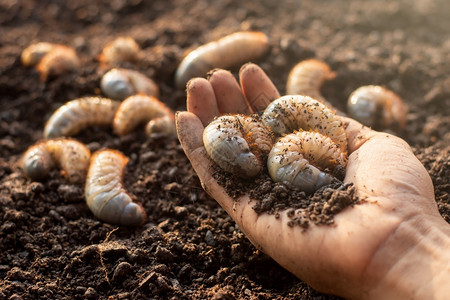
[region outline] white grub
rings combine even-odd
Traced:
[[[400,97],[390,90],[384,87],[375,85],[361,86],[353,92],[349,97],[347,104],[347,109],[349,116],[359,121],[365,125],[379,130],[386,129],[393,129],[391,130],[403,129],[406,125],[408,109],[406,105]]]
[[[68,47],[63,45],[50,43],[42,42],[30,46],[23,51],[21,57],[22,64],[26,66],[36,66],[36,68],[39,72],[42,81],[45,81],[48,77],[61,75],[69,71],[76,70],[80,64],[78,57],[74,49]]]
[[[176,137],[176,128],[174,120],[174,118],[171,114],[170,116],[166,115],[167,116],[158,117],[149,121],[146,126],[145,129],[146,134],[150,137],[154,134],[159,134],[170,137]]]
[[[181,89],[185,88],[186,84],[192,77],[205,76],[207,72],[215,68],[230,68],[259,58],[265,54],[269,48],[268,37],[262,32],[237,32],[226,36],[218,40],[210,42],[199,47],[188,54],[181,62],[175,74],[175,82],[177,87]]]
[[[136,128],[139,124],[155,120],[166,117],[170,119],[169,125],[174,127],[174,114],[172,110],[156,98],[151,96],[141,95],[135,95],[127,98],[121,103],[114,117],[113,124],[113,129],[116,134],[121,136],[127,134]],[[164,132],[166,128],[159,128]]]
[[[321,93],[320,89],[324,81],[333,79],[336,75],[325,62],[315,59],[308,59],[298,63],[290,72],[287,80],[286,89],[286,93],[290,95],[304,95],[315,99],[323,103],[328,106],[330,106]]]
[[[35,66],[40,62],[43,57],[56,47],[61,46],[65,46],[52,43],[44,42],[38,42],[40,43],[33,44],[29,46],[25,49],[22,52],[21,57],[21,61],[24,66],[31,67]]]
[[[100,86],[103,93],[104,94],[111,99],[122,100],[130,96],[141,93],[146,95],[158,97],[159,93],[158,87],[154,81],[138,71],[119,68],[114,68],[103,75]]]
[[[113,65],[123,62],[135,62],[139,60],[140,47],[133,38],[129,37],[119,37],[114,40],[108,43],[103,49],[101,53],[98,58],[102,65],[102,66]]]
[[[337,181],[335,177],[324,170],[331,172],[338,166],[345,167],[347,162],[347,156],[338,145],[329,138],[317,132],[309,131],[299,131],[284,136],[277,141],[269,153],[267,164],[269,174],[275,182],[282,182],[288,185],[299,189],[308,193],[312,193],[321,187]]]
[[[133,198],[124,187],[123,182],[124,169],[129,159],[121,153],[114,150],[106,149],[95,152],[92,156],[85,185],[85,196],[88,207],[97,218],[108,223],[122,225],[140,225],[146,220],[146,212],[140,204],[133,202]]]
[[[44,129],[44,138],[52,138],[62,136],[69,136],[77,134],[78,132],[87,127],[93,125],[107,125],[111,126],[115,113],[120,102],[105,98],[97,97],[85,97],[69,101],[54,112],[47,122]]]
[[[334,112],[323,104],[307,96],[293,95],[287,95],[279,98],[270,103],[261,116],[263,123],[270,128],[277,137],[299,130],[311,130],[316,131],[324,135],[330,137],[345,153],[347,150],[347,136],[341,120]]]
[[[82,143],[72,139],[62,138],[38,142],[34,145],[30,146],[21,158],[20,164],[26,176],[33,180],[42,180],[52,168],[57,167],[61,168],[65,177],[72,183],[83,183],[85,179],[89,164],[90,156],[90,150]]]
[[[215,163],[225,171],[242,178],[250,178],[255,176],[262,171],[265,159],[273,144],[273,137],[269,129],[261,123],[257,117],[240,115],[224,115],[215,119],[204,129],[203,136],[203,140],[204,146],[208,154]]]

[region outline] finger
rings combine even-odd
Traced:
[[[219,185],[212,175],[214,171],[214,164],[207,154],[205,149],[203,146],[202,134],[204,128],[199,118],[191,112],[177,112],[175,118],[178,137],[181,145],[192,166],[200,180],[201,183],[204,190],[213,198],[233,217],[233,206],[234,200],[227,195],[223,187]]]
[[[218,109],[221,114],[232,113],[237,113],[248,114],[251,112],[249,107],[243,95],[238,83],[232,74],[228,71],[220,69],[214,69],[210,74],[208,79],[214,91],[217,102]]]
[[[369,139],[374,136],[377,132],[372,130],[368,127],[365,126],[351,118],[340,116],[346,131],[348,142],[348,149],[349,153],[352,153],[358,149]]]
[[[210,123],[219,113],[215,96],[214,91],[210,83],[206,79],[202,78],[194,78],[187,83],[187,110],[192,113],[196,115],[201,121],[204,126]]]
[[[261,68],[255,64],[251,63],[247,63],[241,67],[239,74],[240,77],[240,81],[243,93],[249,105],[254,112],[258,113],[264,110],[270,102],[280,97],[279,93],[275,86],[269,78]]]
[[[204,127],[199,117],[191,112],[180,111],[176,112],[175,119],[177,132],[180,143],[184,150],[187,155],[188,155],[192,152],[198,148],[203,147],[203,143],[202,136]]]

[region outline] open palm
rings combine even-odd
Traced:
[[[286,211],[281,213],[279,218],[266,214],[257,214],[252,208],[255,202],[246,195],[235,202],[212,176],[213,164],[203,146],[202,137],[203,129],[215,116],[225,113],[249,113],[263,110],[273,100],[279,97],[278,91],[262,70],[254,64],[247,64],[240,69],[240,86],[230,72],[215,69],[208,80],[197,78],[190,81],[187,88],[187,112],[178,112],[176,118],[179,140],[206,192],[222,206],[256,247],[271,257],[285,268],[318,290],[350,298],[376,298],[382,295],[384,299],[399,297],[403,298],[420,295],[420,291],[408,287],[415,284],[406,280],[406,288],[398,288],[396,279],[408,265],[406,260],[413,258],[410,250],[422,236],[438,227],[447,226],[440,216],[435,202],[432,182],[425,169],[413,154],[407,143],[393,135],[373,131],[353,120],[343,117],[349,143],[349,158],[345,180],[354,184],[357,194],[365,202],[345,209],[334,217],[335,224],[331,226],[313,224],[306,230],[298,226],[288,226],[289,218]],[[411,237],[408,243],[400,239],[406,235]]]

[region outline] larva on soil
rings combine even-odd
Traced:
[[[69,136],[77,134],[81,130],[91,125],[112,125],[112,123],[115,113],[120,102],[105,98],[97,97],[85,97],[70,101],[57,109],[52,115],[47,122],[44,129],[44,138],[52,138],[62,136]]]
[[[90,158],[90,151],[84,144],[75,140],[66,138],[59,138],[39,142],[29,147],[23,155],[21,159],[20,164],[26,176],[33,180],[40,180],[44,178],[53,167],[57,166],[61,168],[68,179],[70,183],[82,183],[86,177]]]
[[[108,65],[113,65],[122,62],[134,62],[139,60],[140,47],[133,38],[129,37],[119,37],[114,40],[106,44],[98,58],[102,65],[102,67],[106,67]]]
[[[205,76],[207,72],[215,68],[228,68],[248,62],[259,58],[265,54],[269,48],[268,36],[261,32],[236,32],[215,41],[210,42],[199,47],[188,54],[181,62],[175,74],[175,82],[177,87],[181,89],[185,88],[186,84],[192,77]]]
[[[62,45],[55,44],[46,42],[38,42],[40,43],[33,44],[29,46],[22,51],[21,57],[21,61],[24,66],[26,66],[30,67],[35,66],[40,62],[43,57],[56,47],[61,46],[65,47]]]
[[[331,183],[337,180],[334,176],[326,172],[327,169],[331,171],[338,166],[345,167],[347,162],[347,154],[331,139],[317,132],[309,131],[298,131],[284,136],[277,141],[269,153],[267,163],[269,174],[275,182],[283,182],[293,187],[299,188],[307,193],[311,193],[323,186]]]
[[[92,155],[85,186],[85,196],[87,205],[95,216],[101,220],[112,224],[125,225],[140,225],[146,220],[146,212],[140,204],[133,202],[133,198],[124,187],[123,182],[124,169],[129,159],[117,150],[104,149],[96,152]]]
[[[101,90],[106,96],[112,99],[122,100],[130,96],[140,93],[146,94],[146,95],[158,97],[159,93],[158,87],[155,82],[143,74],[137,71],[120,68],[114,68],[104,74],[101,80]]]
[[[375,85],[370,85],[366,86],[362,86],[355,90],[349,97],[347,104],[347,109],[350,116],[364,124],[364,125],[373,127],[378,130],[387,129],[403,129],[406,125],[408,110],[407,106],[399,96],[390,90],[384,87]]]
[[[324,81],[333,79],[336,75],[325,62],[315,59],[308,59],[297,63],[290,72],[287,80],[286,89],[286,93],[289,95],[305,95],[317,100],[330,107],[332,107],[321,94],[320,89]]]
[[[173,111],[163,103],[156,98],[151,96],[141,95],[135,95],[127,98],[120,104],[114,117],[113,124],[114,132],[119,135],[124,135],[130,132],[137,127],[140,123],[149,122],[162,122],[157,120],[161,118],[165,118],[165,129],[157,126],[149,125],[151,130],[161,130],[165,132],[175,133],[175,124]]]
[[[28,66],[36,66],[36,69],[39,71],[42,82],[51,76],[58,76],[72,70],[75,70],[79,67],[80,63],[75,50],[63,45],[43,42],[41,43],[33,44],[28,47],[22,52],[21,59],[23,65]]]
[[[268,105],[261,117],[263,123],[270,128],[276,136],[283,136],[281,135],[291,133],[297,130],[310,130],[317,131],[322,134],[329,137],[345,152],[347,151],[347,136],[341,120],[334,112],[323,104],[307,96],[293,95],[286,95],[275,100]]]
[[[214,120],[204,129],[203,136],[203,142],[206,150],[211,159],[224,170],[237,176],[245,178],[253,177],[262,171],[265,159],[273,144],[272,135],[269,129],[261,123],[257,117],[240,115],[225,115],[219,117]]]

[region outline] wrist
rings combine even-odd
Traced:
[[[377,250],[371,262],[368,266],[366,275],[371,281],[363,298],[372,299],[443,299],[449,296],[450,290],[450,226],[439,216],[432,216],[423,214],[415,216],[401,223],[398,227]]]

